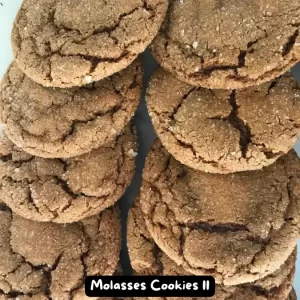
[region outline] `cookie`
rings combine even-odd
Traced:
[[[148,231],[142,213],[138,198],[130,211],[128,221],[127,241],[131,263],[133,268],[137,275],[144,275],[185,276],[192,275],[174,262],[163,253],[155,243]],[[251,283],[231,287],[220,285],[216,285],[216,295],[210,299],[217,300],[223,300],[228,299],[235,300],[239,300],[243,299],[248,300],[281,300],[286,299],[292,288],[292,284],[295,272],[296,254],[296,249],[287,261],[275,273],[261,280]]]
[[[277,160],[275,164],[258,171],[244,172],[226,175],[204,173],[185,166],[174,159],[157,140],[147,159],[143,177],[143,185],[141,191],[141,205],[148,230],[155,241],[164,252],[179,265],[183,266],[186,270],[196,275],[211,275],[215,277],[217,283],[227,285],[236,285],[254,281],[265,277],[277,270],[291,254],[295,247],[300,234],[300,162],[294,150]]]
[[[41,222],[49,221],[61,223],[75,222],[87,217],[95,215],[112,205],[124,194],[134,175],[136,150],[135,134],[128,127],[125,133],[112,142],[100,148],[82,156],[68,159],[46,159],[29,155],[15,146],[4,136],[0,139],[0,198],[16,213],[22,217]]]
[[[0,215],[1,264],[0,281],[0,299],[39,300],[48,300],[53,299],[66,300],[70,299],[79,300],[86,299],[84,289],[84,280],[87,275],[112,275],[117,266],[121,244],[121,232],[119,211],[115,208],[110,208],[98,215],[73,224],[40,223],[28,220],[14,214],[7,208],[1,208]]]
[[[131,66],[107,79],[80,88],[64,89],[46,88],[32,81],[13,63],[9,68],[1,84],[0,93],[0,118],[3,123],[8,137],[19,147],[30,154],[48,158],[67,158],[84,154],[113,140],[124,128],[129,122],[139,104],[142,88],[142,70],[141,61],[137,60]]]
[[[238,89],[260,84],[273,79],[283,74],[300,60],[300,9],[298,0],[291,0],[287,2],[276,0],[268,0],[264,1],[252,0],[237,2],[233,0],[222,1],[218,0],[187,0],[179,1],[170,1],[165,22],[153,43],[152,48],[153,55],[162,66],[182,80],[192,85],[216,89]]]
[[[159,30],[165,16],[168,4],[168,0],[138,0],[126,1],[110,0],[104,1],[82,0],[69,1],[57,0],[25,0],[22,5],[14,23],[12,34],[12,44],[15,60],[24,73],[33,80],[45,86],[60,87],[66,87],[79,86],[103,79],[127,67],[151,42]]]
[[[293,289],[289,296],[288,300],[297,300],[297,296],[295,290]]]
[[[228,173],[260,169],[273,163],[282,155],[292,149],[300,133],[300,90],[296,82],[289,72],[279,78],[262,85],[241,90],[212,90],[201,88],[196,88],[180,81],[162,69],[158,69],[153,77],[147,93],[147,101],[149,113],[156,131],[162,143],[176,159],[192,168],[214,173]]]

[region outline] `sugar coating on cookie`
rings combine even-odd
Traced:
[[[152,79],[147,94],[147,105],[156,132],[162,143],[175,158],[190,167],[207,172],[218,173],[229,173],[260,169],[273,163],[281,156],[292,149],[300,133],[300,89],[290,73],[286,74],[279,78],[259,86],[238,90],[213,90],[202,88],[196,88],[180,81],[162,69],[158,69]]]
[[[4,136],[0,139],[0,197],[14,212],[23,217],[36,221],[51,221],[61,223],[75,222],[87,217],[95,215],[112,205],[124,194],[134,175],[135,169],[135,158],[129,152],[136,149],[136,138],[132,128],[127,128],[125,132],[114,141],[100,148],[82,156],[69,159],[46,159],[29,155],[15,146]]]
[[[178,265],[171,259],[158,247],[147,229],[142,211],[140,207],[140,201],[138,197],[135,202],[129,213],[127,228],[127,242],[131,264],[136,275],[152,275],[175,276],[191,276],[192,274],[186,271],[183,267]],[[284,264],[275,272],[265,278],[252,283],[247,283],[242,285],[230,286],[216,285],[216,295],[210,299],[217,300],[225,300],[230,298],[232,300],[239,300],[243,299],[250,300],[279,300],[286,299],[292,288],[293,279],[294,279],[297,251],[296,248]],[[201,253],[198,254],[201,258]]]
[[[283,1],[277,0],[251,0],[243,1],[227,0],[223,1],[217,0],[179,0],[170,2],[166,18],[159,34],[153,42],[152,49],[154,56],[163,67],[185,81],[193,85],[207,87],[207,88],[234,89],[261,84],[283,74],[300,60],[300,9],[298,0]]]
[[[106,210],[97,216],[86,219],[80,222],[70,224],[40,223],[28,220],[14,214],[7,208],[0,207],[0,237],[1,245],[0,252],[1,256],[0,289],[0,299],[45,300],[55,299],[64,300],[72,299],[77,300],[85,300],[84,283],[86,275],[113,275],[117,266],[121,244],[121,237],[120,218],[118,209],[112,208]]]
[[[68,1],[60,0],[25,0],[22,5],[14,23],[12,34],[12,43],[14,56],[19,66],[31,79],[45,86],[64,87],[81,86],[107,77],[127,67],[150,43],[157,33],[164,19],[168,4],[168,0],[109,0],[105,1],[79,0]]]
[[[294,150],[278,159],[276,163],[261,170],[224,175],[206,173],[189,168],[175,160],[157,141],[154,145],[147,159],[143,177],[143,185],[141,191],[141,205],[149,232],[157,244],[170,258],[190,272],[196,275],[211,275],[216,278],[216,282],[231,285],[241,284],[254,281],[267,276],[279,268],[290,255],[295,248],[300,232],[300,180],[300,162]]]
[[[19,147],[30,154],[48,158],[67,157],[72,157],[84,154],[113,140],[124,128],[129,122],[135,112],[140,100],[142,88],[142,71],[141,60],[138,59],[126,69],[106,79],[80,88],[62,89],[44,87],[34,82],[21,71],[15,63],[11,65],[1,83],[0,92],[0,118],[5,128],[7,136]]]

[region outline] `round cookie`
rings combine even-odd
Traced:
[[[290,73],[272,81],[258,86],[236,91],[220,90],[212,90],[201,88],[196,88],[180,81],[162,69],[158,69],[153,77],[147,93],[147,105],[156,132],[162,143],[173,156],[182,163],[190,167],[207,172],[224,174],[243,171],[260,169],[275,162],[280,156],[292,149],[300,133],[300,89]]]
[[[124,194],[134,175],[135,169],[136,144],[135,135],[128,127],[125,132],[113,142],[82,156],[68,159],[45,159],[29,155],[15,146],[4,136],[0,139],[0,198],[16,213],[25,218],[42,222],[49,221],[61,223],[75,222],[87,217],[95,215],[112,205]]]
[[[129,254],[132,266],[137,275],[187,276],[192,274],[186,271],[169,258],[158,247],[148,232],[140,206],[139,199],[136,199],[134,205],[129,212],[127,237]],[[295,272],[296,255],[297,249],[293,253],[287,260],[275,273],[265,278],[252,283],[234,286],[230,286],[216,285],[216,295],[210,299],[217,300],[224,300],[228,299],[235,300],[239,300],[243,299],[248,300],[282,300],[287,298],[292,288],[292,284]]]
[[[30,154],[48,158],[64,157],[64,158],[82,155],[111,141],[119,134],[129,122],[139,104],[142,88],[142,66],[140,60],[136,60],[131,66],[107,79],[80,88],[64,89],[46,88],[32,81],[13,63],[9,68],[1,84],[0,93],[0,118],[3,123],[8,137],[19,147]]]
[[[119,211],[115,208],[107,209],[99,215],[84,220],[80,222],[70,224],[40,223],[28,220],[14,214],[7,208],[0,210],[0,236],[1,244],[0,253],[1,257],[0,288],[0,299],[41,300],[48,300],[53,299],[66,300],[70,299],[77,300],[87,299],[84,290],[84,280],[87,275],[112,275],[117,267],[121,245],[121,232]]]
[[[103,79],[127,67],[151,42],[157,33],[164,19],[168,5],[168,0],[108,0],[104,1],[82,0],[67,1],[61,0],[25,0],[22,5],[14,23],[12,34],[12,43],[14,56],[20,68],[33,80],[45,86],[60,87],[66,87],[79,86]]]
[[[260,84],[273,79],[283,74],[300,60],[300,9],[298,0],[291,0],[287,2],[278,0],[250,0],[237,2],[233,0],[222,1],[218,0],[185,0],[183,1],[170,1],[167,16],[159,34],[153,42],[152,49],[154,56],[162,66],[182,80],[196,86],[201,86],[214,89],[237,89]]]
[[[141,191],[141,205],[148,230],[157,244],[170,258],[190,272],[196,275],[211,275],[215,277],[217,283],[227,285],[236,285],[254,281],[265,277],[277,270],[291,254],[295,247],[300,234],[300,162],[294,150],[278,159],[276,163],[259,171],[244,172],[227,175],[213,174],[206,173],[189,168],[175,160],[162,146],[159,142],[156,142],[149,154],[143,175],[143,185]]]

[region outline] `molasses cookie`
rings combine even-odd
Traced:
[[[279,158],[275,164],[258,171],[244,172],[226,175],[204,173],[187,167],[178,162],[164,149],[160,143],[156,141],[148,157],[143,176],[143,183],[140,202],[148,230],[157,244],[170,258],[190,272],[197,275],[214,275],[218,284],[234,285],[252,282],[265,277],[276,271],[288,259],[295,247],[300,234],[300,162],[296,154],[293,150],[286,155]]]
[[[92,217],[79,222],[70,224],[40,223],[28,220],[14,214],[7,208],[2,207],[0,213],[1,269],[0,276],[0,299],[45,300],[55,299],[64,300],[70,299],[79,300],[86,299],[84,289],[84,280],[87,275],[112,275],[117,266],[121,244],[121,235],[119,213],[116,208],[107,209],[97,216]]]
[[[127,128],[125,132],[114,141],[100,148],[82,156],[69,159],[45,159],[27,154],[15,146],[3,135],[0,140],[0,197],[14,212],[23,217],[36,221],[49,221],[61,223],[75,222],[87,217],[95,215],[112,205],[124,194],[134,175],[136,150],[135,134],[131,132],[131,128]]]
[[[33,80],[45,86],[60,87],[66,87],[79,86],[103,79],[127,67],[150,43],[157,33],[163,21],[168,5],[168,0],[110,0],[104,1],[82,0],[67,1],[61,0],[25,0],[22,5],[14,24],[12,34],[12,43],[14,56],[20,68]]]
[[[180,81],[162,69],[158,69],[155,74],[148,89],[147,103],[149,112],[156,131],[162,143],[176,159],[192,168],[213,173],[229,173],[260,169],[275,162],[280,156],[292,149],[300,133],[300,89],[290,73],[286,74],[279,78],[262,85],[241,90],[212,90],[201,88],[196,88]]]
[[[193,275],[179,266],[162,252],[155,243],[148,231],[140,207],[139,200],[137,199],[134,206],[129,213],[128,224],[128,235],[127,237],[129,253],[132,266],[137,275],[165,275],[180,276]],[[224,300],[228,299],[235,300],[239,300],[243,299],[248,300],[282,300],[287,298],[292,288],[292,284],[295,272],[296,254],[296,249],[287,261],[275,273],[261,280],[251,283],[231,287],[220,285],[216,285],[216,295],[210,299],[217,300]]]
[[[4,125],[8,137],[19,147],[30,154],[48,158],[67,157],[82,155],[111,141],[124,129],[134,114],[140,99],[142,87],[142,70],[141,61],[137,60],[131,66],[107,79],[80,88],[62,89],[46,88],[32,81],[13,63],[9,68],[1,84],[0,93],[0,118]]]
[[[252,0],[242,1],[228,0],[224,1],[216,0],[189,0],[179,1],[172,0],[170,4],[164,24],[152,45],[152,50],[155,57],[162,66],[182,80],[192,85],[216,89],[237,89],[260,84],[273,79],[283,74],[300,60],[300,8],[298,0],[282,1],[262,0]]]

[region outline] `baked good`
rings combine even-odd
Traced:
[[[192,275],[165,255],[155,243],[146,227],[143,215],[138,198],[134,204],[129,213],[127,236],[127,241],[131,263],[136,275],[158,275],[185,276]],[[210,299],[214,300],[239,300],[243,299],[248,300],[279,300],[286,299],[291,290],[295,272],[296,254],[296,249],[287,261],[275,273],[265,278],[252,283],[247,283],[242,285],[230,286],[216,285],[216,295]],[[193,298],[186,298],[190,300]]]
[[[176,161],[157,141],[154,145],[147,159],[144,172],[140,200],[147,228],[158,246],[172,259],[191,273],[198,275],[211,275],[215,277],[217,283],[227,285],[234,285],[252,282],[265,277],[276,271],[286,261],[293,251],[295,247],[300,234],[300,162],[294,150],[278,159],[276,163],[261,170],[224,175],[206,173],[189,168]]]
[[[156,132],[162,143],[176,159],[192,168],[214,173],[228,173],[260,169],[275,162],[279,157],[292,149],[300,133],[300,88],[289,72],[279,78],[259,86],[251,87],[241,90],[213,90],[201,88],[196,88],[180,81],[170,74],[162,69],[158,69],[154,75],[147,92],[147,105]]]
[[[0,139],[0,197],[13,211],[22,217],[41,222],[49,221],[61,223],[71,223],[99,213],[116,202],[124,194],[134,175],[135,170],[136,142],[133,128],[129,127],[125,132],[114,141],[82,156],[68,159],[45,159],[30,155],[21,150],[3,135]]]
[[[293,289],[290,294],[288,300],[297,300],[297,296],[295,290]]]
[[[287,2],[278,0],[250,0],[237,2],[233,0],[222,1],[218,0],[185,0],[181,1],[170,1],[166,18],[159,34],[153,42],[152,49],[154,56],[162,66],[182,80],[192,85],[216,89],[238,89],[260,84],[273,79],[283,74],[300,60],[300,9],[298,0],[291,0]]]
[[[137,60],[126,69],[104,80],[80,88],[64,89],[46,88],[32,81],[13,63],[9,68],[1,84],[0,93],[0,118],[3,123],[8,137],[19,147],[30,154],[48,158],[60,158],[72,157],[84,154],[113,140],[124,128],[128,124],[138,105],[142,90],[142,70],[141,61]]]
[[[84,280],[87,275],[112,275],[117,266],[121,244],[121,236],[120,219],[118,209],[114,208],[107,209],[99,215],[74,224],[58,224],[50,222],[40,223],[28,220],[14,214],[7,208],[1,207],[0,214],[0,231],[1,249],[0,296],[0,300],[12,299],[29,300],[48,300],[53,299],[66,300],[70,299],[79,300],[86,299],[84,291]]]
[[[145,50],[157,33],[164,19],[168,4],[168,0],[120,0],[108,0],[104,1],[82,0],[67,1],[61,0],[24,0],[14,23],[12,34],[12,44],[15,60],[24,73],[33,80],[45,86],[60,87],[59,88],[85,85],[102,79],[122,70],[132,63],[137,56]]]

